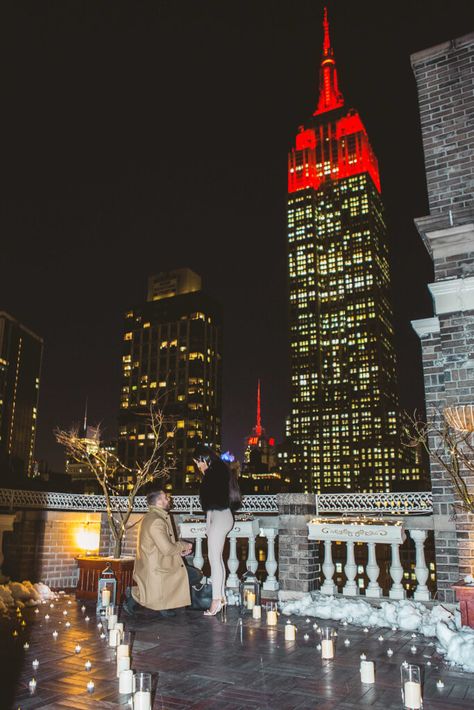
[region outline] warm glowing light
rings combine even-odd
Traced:
[[[86,523],[76,531],[76,545],[87,553],[89,553],[99,550],[100,536],[100,526],[98,522],[97,524],[91,523]]]

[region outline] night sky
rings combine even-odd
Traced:
[[[254,423],[257,377],[262,379],[263,423],[271,434],[281,439],[288,404],[288,373],[285,220],[287,154],[298,127],[315,109],[322,38],[322,3],[315,0],[192,1],[11,1],[1,17],[4,52],[2,90],[4,187],[1,196],[1,244],[0,305],[45,339],[36,454],[55,470],[63,470],[63,456],[53,440],[52,429],[79,421],[88,395],[90,422],[102,421],[110,437],[115,433],[119,399],[122,320],[124,309],[145,299],[148,274],[187,265],[202,275],[205,289],[221,301],[225,317],[223,425],[223,446],[241,456],[242,439]],[[420,347],[409,320],[432,315],[427,283],[432,279],[431,263],[413,224],[413,218],[428,213],[416,90],[409,54],[472,31],[472,1],[414,0],[394,3],[342,0],[328,4],[340,83],[347,105],[359,109],[379,161],[390,239],[394,310],[402,405],[410,411],[423,402]]]

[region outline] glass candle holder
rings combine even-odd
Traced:
[[[333,659],[335,654],[335,633],[333,627],[324,627],[321,631],[321,655],[322,659],[329,660]]]
[[[130,631],[124,631],[121,635],[121,639],[119,640],[119,644],[117,647],[117,658],[126,656],[130,656],[130,650],[132,642],[132,636]]]
[[[278,622],[277,615],[277,611],[273,604],[269,604],[271,605],[267,606],[266,613],[266,621],[268,626],[276,626]]]
[[[118,619],[118,607],[111,604],[106,608],[105,613],[105,619],[107,626],[107,630],[109,631],[112,629],[114,629]]]
[[[135,689],[133,699],[133,706],[134,710],[151,710],[151,674],[141,672],[135,674]]]
[[[403,707],[410,710],[420,710],[423,708],[422,695],[421,676],[420,667],[412,664],[404,663],[401,667],[401,691],[403,703]]]

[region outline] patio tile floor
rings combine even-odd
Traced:
[[[232,606],[227,613],[227,620],[203,617],[202,612],[179,610],[175,619],[161,619],[151,612],[121,619],[135,635],[132,657],[132,668],[153,673],[155,690],[153,710],[191,709],[196,710],[353,710],[397,710],[401,708],[399,666],[405,659],[421,665],[424,676],[424,710],[454,710],[474,708],[474,674],[463,673],[446,665],[429,639],[399,631],[374,629],[365,634],[361,628],[331,624],[339,629],[335,661],[322,661],[316,647],[319,637],[313,629],[313,622],[324,624],[323,620],[292,618],[298,627],[297,642],[284,642],[285,617],[280,617],[278,629],[272,629],[246,615],[240,627],[238,610]],[[126,710],[128,698],[118,694],[114,651],[100,638],[94,606],[89,604],[84,614],[74,597],[63,596],[53,606],[41,605],[38,615],[31,608],[22,612],[28,626],[21,631],[18,621],[3,619],[0,623],[2,642],[0,646],[0,708],[16,710],[87,708]],[[361,652],[376,663],[376,682],[374,686],[361,685],[359,671]],[[31,695],[27,684],[34,676],[37,681],[36,691]],[[85,687],[90,679],[96,685],[91,695]],[[35,673],[31,664],[36,657],[41,663]],[[88,658],[93,666],[88,673],[83,666]],[[439,678],[446,684],[442,691],[435,686]],[[73,649],[78,642],[82,648],[78,655]],[[394,652],[390,659],[385,652],[390,646]],[[19,633],[17,639],[11,635],[15,627]],[[59,634],[55,641],[52,635],[55,628]],[[345,638],[350,640],[350,646],[343,645]],[[414,644],[417,648],[415,654],[410,649]],[[31,646],[24,650],[26,640]],[[64,627],[69,619],[71,628]],[[307,632],[310,640],[302,638]]]

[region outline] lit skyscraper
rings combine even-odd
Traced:
[[[323,54],[321,62],[319,100],[313,115],[299,130],[294,147],[289,154],[288,179],[288,232],[291,374],[291,410],[288,433],[292,443],[292,464],[305,491],[385,491],[396,487],[396,481],[415,479],[418,474],[400,443],[400,414],[397,391],[396,359],[394,346],[386,229],[377,160],[358,112],[345,106],[338,79],[327,14],[325,9]]]
[[[176,460],[176,469],[167,487],[175,492],[194,492],[197,487],[196,471],[192,461],[195,441],[200,439],[219,450],[221,441],[222,318],[219,305],[201,289],[201,278],[189,269],[179,269],[149,277],[148,301],[126,312],[123,339],[121,407],[118,448],[120,457],[130,467],[147,458],[151,448],[150,433],[146,431],[146,415],[151,405],[155,405],[174,421],[176,427],[169,450]]]
[[[34,456],[41,363],[43,347],[43,340],[11,316],[5,312],[0,312],[0,474],[4,477],[12,476],[17,477],[35,475]]]

